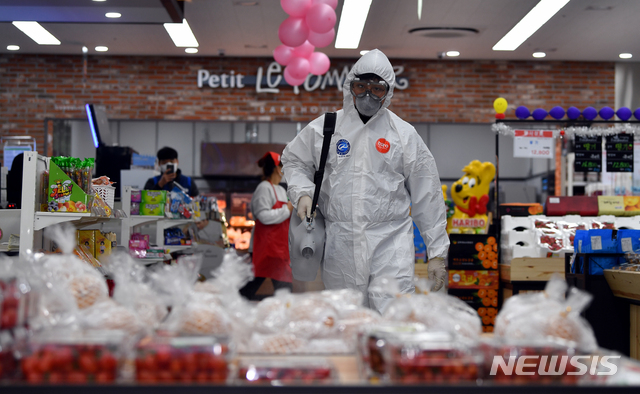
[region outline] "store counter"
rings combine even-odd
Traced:
[[[614,296],[628,300],[630,305],[630,357],[635,359],[640,360],[640,272],[615,270],[605,270],[604,275],[612,291]]]

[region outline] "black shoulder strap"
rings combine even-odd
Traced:
[[[323,130],[323,134],[324,136],[319,167],[314,176],[315,189],[312,206],[311,217],[313,217],[319,197],[321,185],[323,180],[324,172],[329,150],[331,139],[335,129],[337,114],[334,112],[330,112],[325,114]]]

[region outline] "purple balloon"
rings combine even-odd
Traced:
[[[633,112],[633,116],[638,120],[640,120],[640,108],[638,108]]]
[[[563,118],[565,114],[565,112],[563,108],[559,106],[556,106],[549,111],[549,115],[553,118],[557,120],[559,120]]]
[[[594,120],[597,116],[598,114],[596,109],[592,107],[586,107],[582,112],[583,117],[587,120]]]
[[[527,107],[523,106],[520,106],[516,109],[515,114],[518,119],[525,119],[529,117],[531,115],[530,112]]]
[[[607,120],[611,119],[614,115],[615,113],[613,109],[609,107],[603,107],[599,112],[600,117],[605,120]]]
[[[542,120],[546,117],[548,113],[544,109],[540,108],[534,110],[532,114],[533,118],[536,120]]]
[[[574,120],[580,117],[580,113],[581,114],[579,109],[573,106],[571,107],[569,107],[567,111],[567,115],[569,119]]]
[[[621,107],[623,108],[619,108],[616,112],[617,117],[623,121],[626,121],[630,119],[632,115],[632,113],[630,109],[626,107]]]

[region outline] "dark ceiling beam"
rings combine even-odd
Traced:
[[[173,23],[181,23],[184,18],[184,1],[168,0],[161,0],[162,4],[167,11]]]

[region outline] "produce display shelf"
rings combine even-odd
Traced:
[[[62,223],[71,223],[78,227],[82,227],[112,220],[121,220],[115,218],[91,216],[91,213],[68,213],[46,212],[36,212],[34,222],[34,231],[41,230],[49,226]]]

